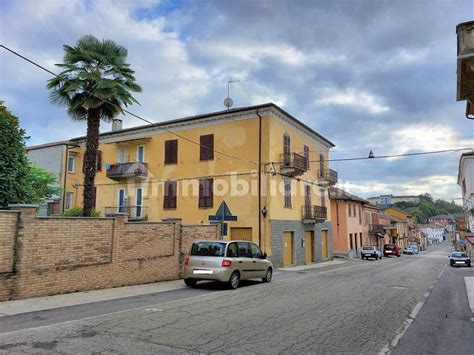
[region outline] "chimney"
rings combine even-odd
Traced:
[[[122,120],[120,119],[113,119],[112,122],[112,132],[118,131],[122,130]]]

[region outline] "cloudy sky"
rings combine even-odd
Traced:
[[[141,105],[131,110],[155,122],[223,109],[222,102],[227,90],[226,81],[230,76],[241,80],[231,89],[236,107],[273,101],[337,144],[331,158],[366,156],[371,148],[376,155],[470,147],[474,147],[474,123],[464,118],[465,103],[455,102],[456,76],[456,24],[474,19],[474,2],[459,0],[306,1],[302,0],[285,1],[229,0],[225,1],[81,0],[0,0],[0,41],[56,72],[54,64],[62,61],[62,44],[74,44],[84,33],[111,39],[129,49],[129,60],[143,89],[137,97]],[[333,163],[344,188],[365,197],[382,193],[413,194],[429,192],[436,197],[451,199],[461,197],[456,181],[459,152],[419,157]],[[30,138],[30,145],[65,139],[85,134],[85,124],[70,121],[63,110],[50,104],[45,86],[48,74],[0,49],[0,98],[20,119]],[[141,124],[136,120],[125,116],[125,127]]]

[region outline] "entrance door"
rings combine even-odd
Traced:
[[[306,257],[306,264],[310,264],[314,262],[315,261],[314,254],[314,231],[306,231],[305,234]]]
[[[321,230],[322,242],[322,258],[324,259],[328,259],[328,232],[327,230],[323,230],[322,232]]]
[[[284,248],[283,257],[283,265],[285,266],[289,266],[294,264],[294,239],[293,232],[284,232],[283,239]]]
[[[252,241],[252,228],[232,227],[231,230],[231,240],[241,240]]]

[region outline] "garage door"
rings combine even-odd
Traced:
[[[235,228],[231,228],[231,239],[234,240],[241,240],[252,241],[252,228],[234,227]]]
[[[294,264],[294,239],[293,232],[284,232],[283,239],[284,248],[283,263],[284,266],[289,266]]]

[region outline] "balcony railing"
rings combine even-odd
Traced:
[[[148,206],[115,206],[113,207],[105,207],[105,216],[111,216],[115,215],[119,213],[128,215],[128,221],[141,221],[148,220]]]
[[[297,153],[282,153],[281,156],[281,172],[288,175],[293,176],[300,175],[308,170],[308,161],[306,157]]]
[[[313,223],[325,221],[327,218],[327,208],[323,206],[313,205],[306,205],[302,206],[302,219],[304,223]]]
[[[369,224],[369,233],[374,235],[377,234],[385,234],[384,225],[380,224]]]
[[[318,170],[318,178],[319,182],[325,184],[330,185],[334,185],[336,184],[338,180],[338,176],[337,172],[331,169],[326,169],[322,170]]]
[[[139,162],[129,162],[127,163],[118,163],[110,165],[106,172],[106,176],[111,179],[118,180],[122,179],[135,177],[136,178],[143,178],[147,177],[148,170],[147,163]]]

